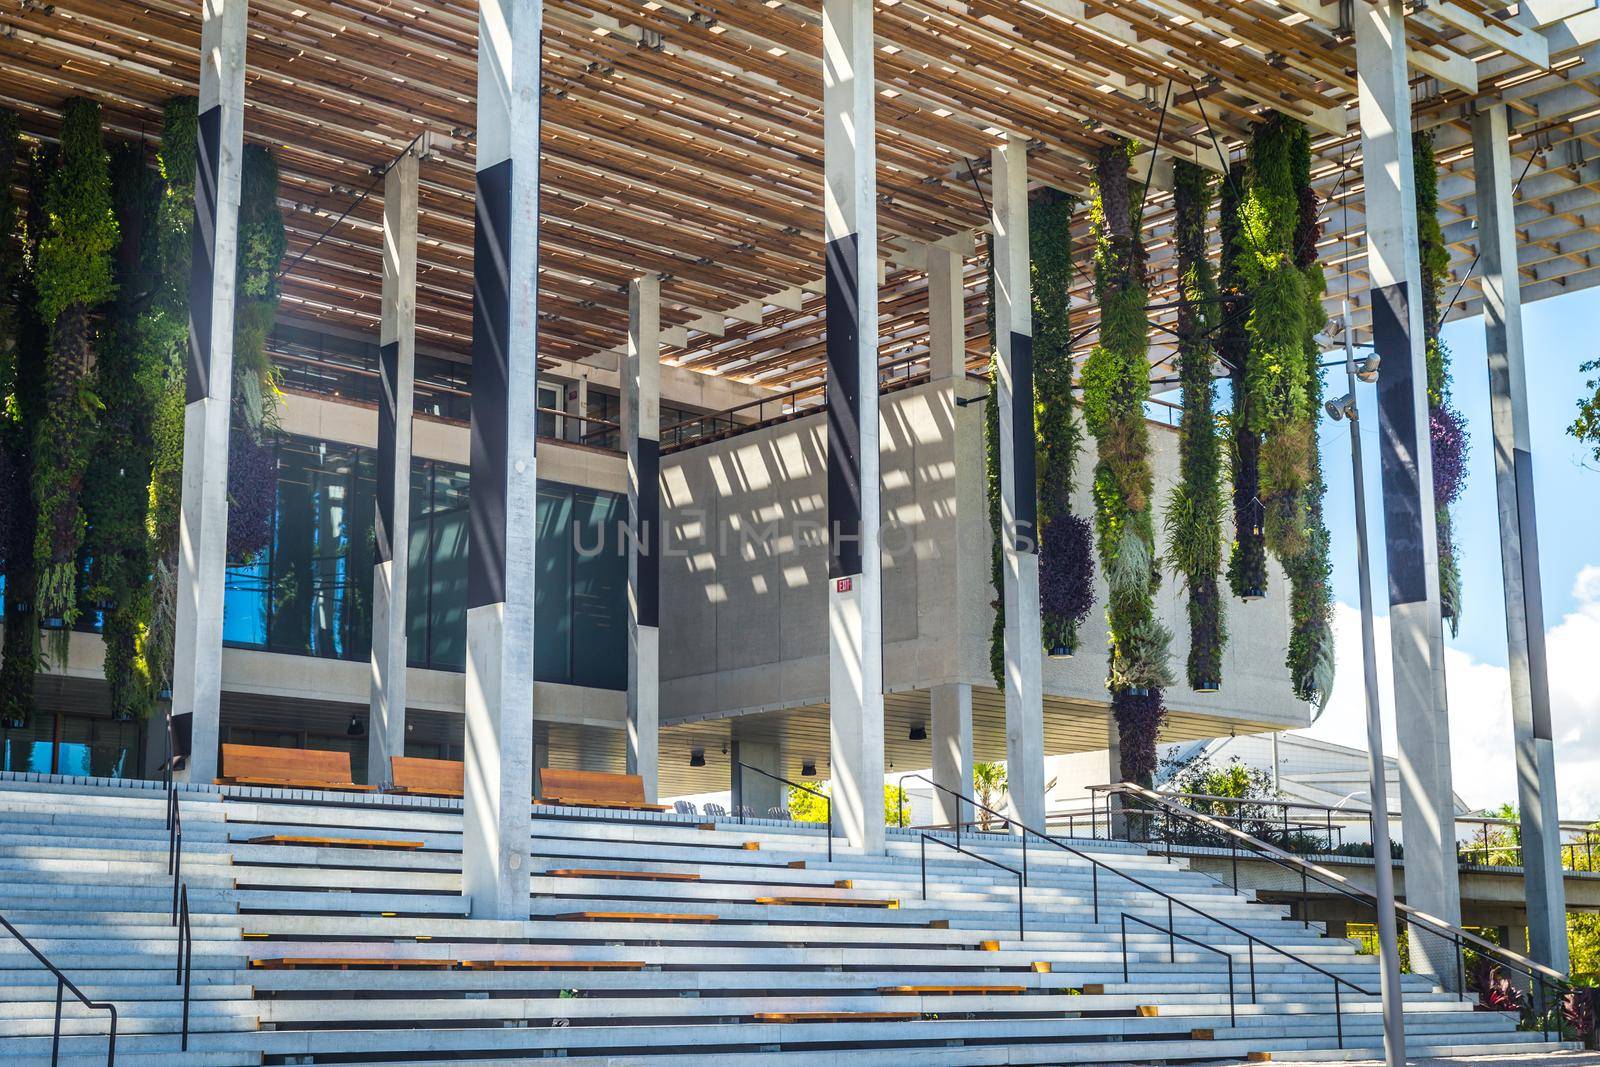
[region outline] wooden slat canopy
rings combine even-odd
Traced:
[[[668,361],[777,390],[817,380],[821,353],[821,0],[548,0],[544,36],[541,356],[609,365],[626,336],[626,282],[644,271],[661,272]],[[1030,138],[1033,181],[1084,194],[1097,146],[1121,134],[1215,168],[1239,151],[1254,116],[1271,107],[1305,119],[1318,134],[1317,181],[1330,199],[1325,247],[1333,300],[1349,291],[1365,316],[1359,145],[1353,134],[1354,50],[1334,2],[1274,0],[877,0],[880,253],[889,265],[884,297],[885,360],[915,355],[926,342],[920,245],[936,241],[971,247],[969,329],[973,361],[982,360],[981,272],[972,235],[987,224],[988,154],[1004,130]],[[284,317],[376,335],[381,220],[376,171],[425,132],[437,148],[421,168],[418,339],[423,350],[466,360],[470,354],[476,5],[468,0],[251,0],[245,135],[278,153],[293,269],[285,279]],[[1510,99],[1521,158],[1537,153],[1518,209],[1530,297],[1600,281],[1592,256],[1600,241],[1595,28],[1584,14],[1543,29],[1484,0],[1437,0],[1410,15],[1419,123],[1439,127],[1442,207],[1459,277],[1473,256],[1469,110],[1478,99]],[[0,103],[19,109],[30,132],[51,136],[62,100],[78,93],[100,100],[114,138],[156,140],[163,100],[196,90],[200,0],[0,0]],[[1146,220],[1158,303],[1170,281],[1170,203],[1156,191]],[[1085,327],[1095,321],[1085,278],[1079,297]],[[1470,283],[1456,314],[1470,313],[1478,296]]]

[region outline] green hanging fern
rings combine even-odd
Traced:
[[[1087,524],[1072,513],[1075,468],[1082,434],[1074,394],[1070,292],[1073,276],[1071,221],[1076,205],[1071,197],[1047,188],[1033,198],[1029,211],[1035,407],[1038,456],[1037,477],[1039,511],[1041,626],[1042,645],[1046,652],[1077,647],[1078,629],[1093,604],[1093,561]]]
[[[1448,622],[1453,636],[1459,632],[1462,590],[1458,555],[1450,509],[1464,488],[1468,444],[1463,421],[1450,405],[1450,349],[1441,336],[1442,319],[1449,309],[1441,305],[1441,298],[1449,281],[1449,254],[1438,217],[1438,171],[1431,130],[1413,135],[1414,180],[1421,268],[1423,315],[1426,344],[1426,380],[1430,420],[1430,442],[1435,473],[1434,488],[1441,615]]]
[[[188,334],[189,294],[197,150],[197,104],[193,97],[178,97],[167,102],[158,162],[162,187],[153,225],[153,294],[139,321],[140,343],[147,353],[141,364],[152,377],[151,460],[146,527],[154,584],[148,627],[139,644],[139,669],[153,691],[170,688],[176,604]]]
[[[62,642],[78,612],[76,597],[77,558],[84,531],[80,495],[99,406],[89,372],[100,336],[94,313],[116,294],[111,255],[119,235],[112,204],[109,160],[102,140],[99,105],[77,97],[64,106],[59,160],[45,193],[46,228],[40,241],[35,275],[38,314],[51,329],[46,405],[35,439],[37,454],[51,456],[50,462],[33,465],[33,494],[38,516],[35,544],[38,607],[42,615],[62,619]]]
[[[1314,424],[1306,388],[1306,277],[1294,262],[1294,239],[1300,213],[1295,160],[1309,136],[1304,124],[1275,112],[1254,128],[1248,154],[1248,188],[1241,206],[1241,274],[1252,295],[1247,328],[1251,340],[1244,378],[1252,427],[1263,435],[1259,466],[1266,543],[1282,561],[1306,550],[1308,537],[1303,493],[1311,476]]]
[[[1098,455],[1093,484],[1096,536],[1102,567],[1109,584],[1107,615],[1109,647],[1108,682],[1123,748],[1123,764],[1143,779],[1154,766],[1154,750],[1163,712],[1159,690],[1171,684],[1168,650],[1170,635],[1156,618],[1153,598],[1161,577],[1156,563],[1149,444],[1144,405],[1149,396],[1147,306],[1144,253],[1140,238],[1140,205],[1127,175],[1133,146],[1120,139],[1100,149],[1090,221],[1095,241],[1095,293],[1101,313],[1098,343],[1085,362],[1082,377],[1085,424],[1097,441]]]
[[[1260,433],[1254,428],[1250,414],[1250,396],[1246,381],[1251,337],[1246,326],[1250,309],[1250,294],[1243,277],[1242,262],[1246,253],[1240,213],[1247,174],[1243,163],[1233,164],[1222,184],[1219,205],[1220,269],[1219,282],[1223,316],[1215,335],[1216,356],[1229,369],[1233,410],[1227,416],[1234,530],[1227,571],[1230,588],[1240,598],[1264,596],[1267,583],[1266,555],[1260,494]]]
[[[1188,593],[1190,648],[1186,669],[1190,686],[1198,690],[1220,687],[1226,634],[1220,590],[1222,501],[1220,444],[1214,405],[1211,332],[1219,319],[1218,291],[1211,272],[1206,224],[1212,197],[1211,179],[1199,165],[1181,160],[1174,165],[1178,291],[1177,331],[1183,399],[1180,453],[1181,478],[1168,506],[1166,525],[1169,561],[1182,577]]]

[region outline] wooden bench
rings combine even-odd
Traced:
[[[881,987],[877,991],[885,995],[1020,995],[1026,993],[1026,987],[1018,985],[936,985],[926,986],[902,985]]]
[[[346,970],[353,969],[387,969],[391,970],[410,969],[453,969],[458,961],[451,959],[406,959],[322,957],[288,957],[251,960],[251,967],[257,969],[290,969],[309,968]]]
[[[899,905],[898,900],[886,899],[841,898],[802,896],[788,896],[778,897],[764,896],[755,898],[755,903],[765,905],[786,906],[838,907],[897,909]]]
[[[670,806],[646,803],[642,776],[588,771],[548,768],[541,771],[542,802],[562,805],[649,811],[669,811]]]
[[[323,837],[288,835],[279,834],[246,839],[244,843],[262,845],[398,850],[413,850],[423,848],[425,843],[421,841]]]
[[[883,1022],[921,1020],[921,1012],[885,1011],[817,1011],[813,1012],[757,1012],[752,1016],[756,1021],[778,1023],[867,1022]]]
[[[350,755],[345,752],[232,744],[222,744],[222,776],[216,779],[216,784],[366,791],[373,791],[374,787],[356,784],[352,778]]]
[[[719,915],[704,913],[653,913],[631,912],[583,911],[549,916],[550,920],[561,921],[615,922],[680,923],[708,924],[719,921]]]
[[[461,798],[464,794],[464,764],[460,761],[412,757],[390,756],[392,792],[414,795],[453,798]]]

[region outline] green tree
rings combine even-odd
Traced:
[[[1600,360],[1592,360],[1582,364],[1579,369],[1582,373],[1598,375],[1586,381],[1585,388],[1592,394],[1581,398],[1578,403],[1578,415],[1567,431],[1572,437],[1591,447],[1593,459],[1600,464]]]
[[[825,823],[828,819],[829,800],[802,789],[790,788],[788,795],[788,807],[792,820],[799,822]],[[884,784],[884,821],[887,826],[910,825],[912,821],[909,797],[905,790],[896,785]],[[808,789],[827,794],[831,792],[829,783],[818,781],[807,781],[800,783]]]
[[[974,797],[981,806],[999,811],[999,805],[1008,790],[1007,769],[1005,763],[977,761],[973,767],[973,783]],[[977,819],[983,826],[987,827],[992,817],[989,813],[980,809],[977,814]]]

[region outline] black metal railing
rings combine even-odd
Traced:
[[[921,836],[920,853],[921,877],[921,898],[927,901],[927,872],[926,845],[931,842],[1010,873],[1017,878],[1017,903],[1018,941],[1025,940],[1025,907],[1024,896],[1026,884],[1025,874],[1017,869],[933,836],[924,832]]]
[[[109,1013],[109,1023],[106,1067],[114,1067],[118,1022],[118,1011],[113,1003],[92,1000],[86,995],[20,931],[5,916],[0,916],[0,924],[45,968],[56,978],[56,991],[51,1056],[52,1067],[59,1062],[62,1016],[64,993],[69,992],[86,1008],[92,1011],[105,1011]]]
[[[1573,989],[1566,975],[1408,905],[1395,902],[1396,915],[1408,932],[1418,931],[1452,946],[1459,992],[1467,999],[1465,956],[1468,950],[1526,978],[1535,998],[1531,1010],[1535,1021],[1546,1036],[1560,1028],[1555,1009],[1562,1005]],[[1302,883],[1302,908],[1307,904],[1306,888],[1313,883],[1373,910],[1375,920],[1379,903],[1375,895],[1333,871],[1243,833],[1221,821],[1178,804],[1167,797],[1142,786],[1124,783],[1112,786],[1092,787],[1106,794],[1133,797],[1138,803],[1161,809],[1170,816],[1201,822],[1231,838],[1233,851],[1233,889],[1238,889],[1237,855],[1241,847],[1253,857],[1298,873]]]
[[[1171,926],[1164,927],[1140,916],[1125,912],[1121,916],[1122,959],[1124,983],[1131,982],[1128,943],[1127,924],[1130,920],[1158,932],[1167,934],[1169,939],[1169,964],[1176,964],[1175,942],[1180,940],[1204,950],[1223,957],[1227,967],[1229,990],[1230,1025],[1237,1026],[1236,1005],[1236,986],[1233,954],[1189,936],[1179,933]],[[1255,1001],[1255,976],[1252,968],[1252,1000]]]
[[[191,996],[191,978],[193,945],[186,883],[182,879],[182,852],[183,836],[179,796],[174,777],[177,759],[171,712],[169,708],[166,717],[168,756],[165,769],[165,782],[167,794],[168,872],[172,879],[171,921],[177,932],[175,984],[183,987],[181,1045],[183,1052],[188,1049]]]
[[[1178,908],[1232,933],[1245,941],[1254,988],[1255,946],[1259,945],[1293,962],[1330,978],[1334,983],[1336,1024],[1339,1034],[1339,1047],[1343,1048],[1341,986],[1346,986],[1365,996],[1377,998],[1380,994],[1336,974],[1293,953],[1098,859],[1043,831],[1034,829],[967,796],[920,774],[912,773],[901,776],[901,789],[905,780],[917,780],[968,804],[976,811],[986,812],[1006,827],[1016,829],[1023,849],[1023,885],[1027,884],[1026,842],[1030,836],[1074,856],[1090,864],[1092,877],[1092,905],[1095,926],[1100,924],[1098,872],[1101,868],[1133,885],[1164,900],[1167,904],[1169,925],[1173,925],[1174,909]]]
[[[732,761],[737,774],[736,786],[739,795],[733,802],[738,821],[742,824],[745,819],[745,806],[743,802],[743,771],[749,770],[822,800],[825,808],[827,831],[827,857],[830,864],[833,859],[832,843],[834,834],[832,814],[831,799],[827,794],[815,788],[796,782],[754,766],[738,761]]]

